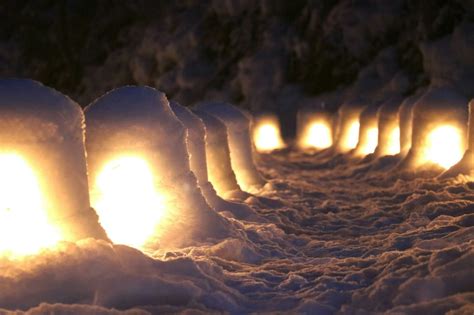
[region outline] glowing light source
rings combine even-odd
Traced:
[[[359,151],[360,155],[364,155],[364,156],[369,154],[374,153],[378,143],[378,129],[377,127],[373,127],[366,130],[366,134],[364,138],[364,142],[361,146]]]
[[[47,214],[45,201],[36,174],[30,166],[21,156],[14,153],[5,153],[0,155],[0,254],[8,256],[14,256],[38,253],[42,248],[54,246],[60,239],[60,233],[56,227],[49,221]]]
[[[448,125],[443,125],[434,128],[429,132],[425,141],[423,162],[431,162],[439,165],[444,168],[448,168],[458,162],[462,157],[464,153],[463,137],[462,133],[458,128]]]
[[[343,147],[345,150],[349,150],[354,149],[357,145],[359,138],[359,132],[360,124],[358,120],[353,120],[349,125],[346,133],[342,143]]]
[[[384,153],[387,155],[394,155],[400,153],[400,129],[399,127],[395,127],[390,131],[387,146],[387,151]]]
[[[331,126],[327,123],[323,121],[314,121],[310,123],[305,129],[303,137],[300,141],[300,146],[303,148],[309,148],[324,149],[330,147],[333,143]]]
[[[96,178],[96,188],[91,195],[92,203],[99,215],[101,223],[106,230],[111,240],[116,243],[139,247],[143,247],[154,234],[164,212],[163,197],[155,188],[153,175],[148,163],[142,158],[134,156],[121,156],[106,163]]]
[[[255,146],[258,152],[270,152],[274,150],[284,148],[285,146],[280,133],[280,128],[276,117],[265,117],[257,120],[256,119],[253,134],[253,138]]]

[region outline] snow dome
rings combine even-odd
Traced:
[[[336,140],[334,144],[335,150],[340,153],[345,153],[357,147],[359,137],[360,121],[360,115],[365,107],[361,102],[355,101],[353,102],[346,102],[340,107],[338,111],[337,134]]]
[[[331,147],[333,143],[333,115],[327,111],[320,109],[302,108],[304,109],[299,110],[297,116],[297,143],[298,147],[304,150],[307,149],[322,150]]]
[[[400,106],[398,116],[399,116],[400,138],[400,153],[402,156],[406,156],[411,148],[412,134],[413,109],[414,106],[421,95],[419,92],[405,99]]]
[[[85,109],[87,127],[86,144],[88,155],[92,206],[98,211],[100,220],[112,241],[144,249],[150,248],[183,246],[196,240],[224,234],[224,221],[210,208],[198,187],[195,175],[191,172],[188,153],[185,142],[185,129],[172,111],[164,94],[152,88],[128,86],[111,91],[98,99]]]
[[[101,239],[108,239],[97,221],[97,216],[90,207],[89,202],[84,144],[84,118],[80,107],[69,98],[52,89],[32,80],[15,79],[0,81],[0,155],[0,255],[19,255],[37,253],[41,248],[53,246],[61,240],[74,241],[90,237]]]
[[[280,128],[280,124],[278,118],[275,114],[269,113],[262,113],[264,114],[255,115],[252,124],[252,135],[253,143],[257,151],[261,153],[267,153],[279,149],[284,148],[285,144],[282,138]]]
[[[456,176],[460,174],[474,175],[472,172],[474,171],[474,100],[471,100],[469,104],[469,112],[467,142],[467,149],[464,154],[461,160],[441,175],[441,177],[449,177]]]
[[[260,175],[255,166],[253,158],[253,148],[250,135],[250,129],[251,117],[238,108],[227,103],[217,102],[205,102],[197,105],[197,109],[207,112],[221,120],[226,125],[228,136],[228,141],[230,152],[230,157],[232,168],[236,176],[238,184],[244,191],[251,192],[256,192],[265,184],[265,180]]]
[[[412,146],[402,166],[415,167],[428,163],[436,164],[443,168],[448,168],[458,162],[462,157],[466,149],[466,143],[468,107],[468,100],[451,88],[447,87],[432,87],[420,97],[413,109],[413,119]]]
[[[374,152],[377,146],[378,142],[378,124],[377,117],[378,105],[372,105],[366,107],[362,112],[360,116],[360,123],[359,140],[356,148],[354,151],[355,156],[363,157]]]
[[[196,176],[202,192],[207,201],[212,207],[218,211],[228,211],[238,218],[244,218],[254,213],[249,207],[244,204],[230,202],[225,200],[218,196],[213,186],[208,179],[208,174],[206,158],[206,144],[205,140],[206,134],[205,126],[201,119],[197,116],[189,109],[171,100],[170,104],[171,108],[177,117],[183,124],[187,130],[186,144],[190,159],[190,165],[191,169]]]
[[[230,151],[228,142],[227,129],[224,123],[217,118],[206,112],[199,110],[195,110],[194,113],[201,119],[205,126],[206,132],[206,159],[207,163],[208,177],[213,186],[216,190],[218,195],[224,198],[229,198],[236,194],[240,194],[241,189],[237,181],[236,176],[232,168],[230,158]]]
[[[397,155],[400,151],[400,132],[398,110],[402,100],[398,97],[393,97],[381,105],[377,111],[378,129],[378,141],[377,147],[374,153],[376,156]]]

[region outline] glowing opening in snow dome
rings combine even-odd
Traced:
[[[429,132],[425,140],[423,158],[422,163],[431,162],[439,165],[444,168],[448,168],[457,163],[462,157],[465,151],[463,137],[463,133],[456,127],[449,125],[442,125],[434,128]]]
[[[374,153],[378,143],[378,128],[376,127],[372,127],[368,129],[367,129],[365,134],[363,138],[365,140],[364,141],[361,145],[358,153],[364,156],[369,154]]]
[[[60,232],[50,221],[47,215],[44,192],[42,192],[38,178],[33,169],[23,157],[15,153],[2,153],[0,156],[0,255],[4,255],[13,257],[37,253],[42,249],[48,247],[53,247],[61,238]]]
[[[392,128],[388,136],[388,140],[387,147],[385,154],[388,155],[395,155],[399,153],[400,153],[400,129],[398,126]]]
[[[307,148],[324,149],[329,147],[333,145],[332,133],[332,129],[330,123],[325,121],[319,120],[314,120],[306,126],[301,140],[300,141],[300,146],[303,148]]]
[[[107,162],[95,178],[95,190],[91,195],[92,203],[100,218],[100,222],[107,232],[109,237],[114,243],[123,244],[135,247],[143,247],[154,234],[159,224],[164,212],[163,196],[156,190],[152,171],[146,160],[137,156],[120,156]]]
[[[343,150],[349,150],[354,149],[357,145],[359,138],[359,134],[360,124],[358,120],[352,120],[348,125],[346,132],[342,134],[342,137],[341,142]]]
[[[276,117],[264,117],[266,118],[256,120],[254,128],[253,137],[254,143],[256,148],[258,152],[270,152],[274,150],[284,148],[285,145],[282,139],[280,131],[280,127]]]

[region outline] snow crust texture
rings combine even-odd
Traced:
[[[47,312],[97,314],[116,314],[120,311],[132,314],[178,313],[183,314],[273,312],[319,314],[365,314],[369,313],[404,314],[469,314],[473,312],[474,298],[473,273],[474,255],[473,232],[474,188],[472,177],[460,176],[453,179],[436,179],[439,169],[426,169],[419,173],[389,171],[399,161],[395,158],[359,161],[347,155],[328,158],[320,154],[310,155],[287,150],[260,157],[259,169],[269,181],[261,192],[245,201],[265,222],[255,222],[228,218],[238,233],[217,242],[201,242],[179,250],[159,251],[146,255],[135,249],[90,239],[74,243],[65,243],[56,251],[46,251],[40,256],[18,262],[0,261],[0,305],[5,311],[19,309],[35,315]]]

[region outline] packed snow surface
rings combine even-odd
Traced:
[[[260,193],[245,200],[257,213],[261,221],[228,220],[237,232],[222,241],[201,243],[175,251],[158,251],[146,254],[126,246],[111,245],[103,241],[87,240],[75,243],[66,243],[56,251],[45,252],[42,256],[19,262],[0,261],[0,307],[11,310],[29,310],[34,314],[47,312],[66,313],[115,314],[121,309],[129,314],[166,313],[199,314],[213,312],[245,313],[254,312],[273,312],[319,314],[366,314],[370,313],[411,314],[471,314],[474,310],[474,183],[472,177],[462,176],[447,180],[436,179],[442,168],[424,169],[415,173],[389,171],[398,161],[397,157],[387,157],[366,162],[343,155],[328,158],[325,154],[312,155],[286,150],[263,156],[259,159],[259,170],[269,181]]]

